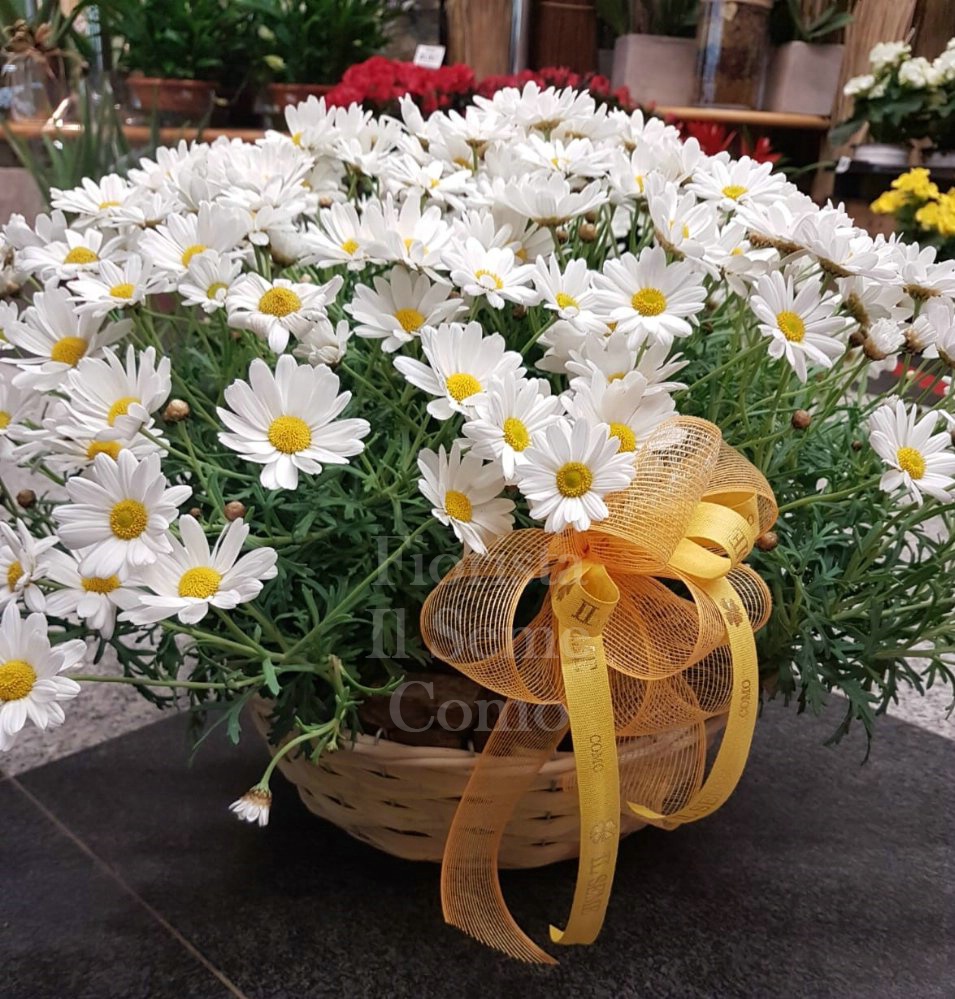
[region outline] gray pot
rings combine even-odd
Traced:
[[[764,109],[768,111],[829,116],[836,98],[845,47],[841,44],[819,45],[795,41],[783,45],[776,49],[769,67],[764,98]]]
[[[696,75],[696,44],[694,39],[638,34],[619,36],[614,47],[612,84],[614,88],[626,86],[634,100],[641,104],[655,104],[665,106],[686,106],[693,103]]]

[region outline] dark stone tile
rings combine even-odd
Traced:
[[[307,999],[335,995],[387,997],[503,996],[668,997],[942,997],[955,959],[953,877],[953,743],[894,720],[883,721],[871,761],[862,767],[860,746],[824,748],[831,721],[817,721],[771,705],[760,725],[749,769],[738,792],[719,814],[671,834],[652,830],[635,835],[622,848],[614,894],[603,935],[592,948],[562,952],[558,969],[523,967],[481,947],[441,922],[436,867],[390,859],[309,816],[284,782],[277,782],[272,824],[264,831],[240,825],[228,814],[226,804],[254,782],[265,759],[251,731],[238,751],[213,738],[186,770],[183,721],[171,719],[27,774],[22,781],[248,995],[257,999]],[[569,906],[575,867],[567,865],[504,875],[504,890],[516,919],[538,940],[545,940],[548,921],[562,922]],[[97,936],[102,926],[95,917],[85,932]]]
[[[0,908],[0,994],[6,999],[225,999],[234,994],[226,988],[111,877],[49,820],[10,780],[0,782],[0,815],[4,816],[0,868],[3,872]]]

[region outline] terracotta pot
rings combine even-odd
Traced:
[[[831,112],[837,93],[845,46],[838,44],[820,45],[794,41],[777,48],[770,63],[763,109],[771,111],[829,116]]]
[[[267,88],[267,100],[269,105],[280,110],[289,105],[293,105],[305,102],[311,95],[320,98],[330,92],[332,85],[324,84],[278,83],[270,83]]]
[[[640,104],[656,104],[666,106],[684,106],[692,104],[695,86],[696,42],[692,39],[640,34],[631,34],[618,37],[614,46],[612,84],[615,89],[622,86],[628,87],[631,97]]]
[[[186,120],[198,121],[210,112],[217,84],[207,81],[176,79],[154,78],[133,74],[126,81],[134,108],[148,114],[153,113],[176,116]]]

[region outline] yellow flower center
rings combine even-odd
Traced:
[[[799,315],[791,311],[783,311],[778,314],[776,318],[778,327],[785,337],[788,342],[801,343],[805,337],[805,323]]]
[[[124,499],[115,504],[110,513],[109,519],[110,527],[114,535],[122,540],[132,540],[138,537],[146,530],[148,523],[148,512],[144,504],[137,500],[129,499]]]
[[[560,309],[572,308],[579,309],[579,302],[572,296],[563,292],[559,292],[556,296],[556,303]]]
[[[607,377],[608,383],[616,382],[625,378],[627,373],[623,371],[619,371],[611,374]]]
[[[666,310],[667,304],[666,296],[657,288],[645,288],[638,291],[632,296],[631,303],[633,309],[643,316],[656,316],[661,314]]]
[[[107,594],[114,591],[121,585],[118,577],[115,575],[108,577],[88,577],[81,579],[83,591],[99,594]]]
[[[19,700],[30,694],[37,680],[37,675],[30,663],[19,659],[11,659],[0,665],[0,701],[10,701]]]
[[[526,426],[521,420],[515,417],[509,417],[504,421],[503,428],[503,436],[505,443],[515,451],[521,452],[529,446],[531,438]]]
[[[909,474],[912,479],[920,479],[925,474],[926,468],[926,462],[921,452],[914,448],[905,446],[898,449],[896,457],[900,469]]]
[[[444,504],[446,513],[455,520],[466,523],[472,521],[472,505],[469,499],[464,493],[454,490],[448,490],[445,495],[445,500]]]
[[[218,591],[222,578],[221,574],[211,567],[201,566],[192,568],[183,573],[179,581],[178,592],[180,597],[189,597],[201,599],[207,599],[212,596]]]
[[[291,140],[293,145],[301,148],[303,135],[302,131],[297,131],[291,135]]]
[[[489,278],[496,289],[499,290],[503,288],[504,284],[500,276],[485,269],[480,269],[475,272],[475,277],[479,282],[484,278]]]
[[[100,202],[98,206],[98,210],[107,210],[107,209],[120,206],[120,202],[116,200],[105,200]]]
[[[523,263],[527,263],[528,259],[528,251],[522,246],[514,251],[515,257]]]
[[[207,298],[211,300],[215,300],[220,292],[227,290],[227,285],[223,282],[215,282],[209,286],[207,290]]]
[[[73,248],[68,252],[63,261],[64,264],[71,264],[84,265],[94,263],[99,259],[96,253],[84,246],[78,246]]]
[[[312,437],[311,431],[307,423],[300,417],[284,415],[274,419],[269,427],[268,438],[271,444],[279,451],[285,454],[292,454],[300,452],[306,449],[311,445]]]
[[[361,245],[355,239],[348,239],[340,245],[341,249],[350,256],[357,252]]]
[[[556,472],[556,483],[558,490],[564,497],[573,498],[579,497],[587,493],[591,488],[593,481],[593,473],[584,463],[573,461],[564,464]]]
[[[0,430],[6,429],[9,425],[13,416],[9,412],[4,410],[0,410]]]
[[[394,316],[405,331],[409,333],[415,332],[424,324],[426,317],[418,310],[411,308],[403,308],[396,311]]]
[[[15,560],[10,563],[7,571],[6,578],[7,586],[10,591],[13,591],[17,583],[23,574],[23,568],[19,561]]]
[[[127,300],[132,299],[135,293],[135,288],[133,284],[128,282],[123,282],[113,286],[109,289],[109,293],[112,297]]]
[[[86,453],[86,457],[92,462],[98,454],[106,454],[116,462],[122,446],[120,442],[116,441],[94,441],[89,444]]]
[[[611,422],[609,426],[610,436],[616,437],[620,441],[619,452],[633,452],[636,448],[636,437],[632,429],[627,424],[616,422]]]
[[[727,197],[735,201],[737,200],[748,192],[748,188],[741,185],[728,185],[722,188],[722,194]]]
[[[129,396],[122,397],[115,402],[110,408],[107,415],[107,421],[110,426],[114,426],[116,419],[120,416],[127,415],[129,406],[134,403],[138,403],[141,401],[136,397]]]
[[[303,304],[298,295],[289,288],[281,287],[275,287],[264,293],[258,302],[258,310],[263,313],[281,318],[299,310]]]
[[[88,345],[87,341],[81,337],[67,336],[59,339],[52,347],[50,356],[53,361],[75,366],[81,358],[85,355]]]
[[[482,388],[480,382],[472,375],[465,373],[453,373],[446,380],[446,388],[448,393],[457,403],[471,396],[480,392]]]
[[[204,252],[207,248],[205,245],[199,244],[193,244],[185,249],[181,256],[181,262],[184,267],[188,267],[193,257],[200,253]]]

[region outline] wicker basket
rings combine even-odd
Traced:
[[[450,824],[477,757],[467,750],[410,746],[359,734],[352,743],[313,762],[303,756],[283,757],[278,768],[296,786],[307,809],[353,836],[383,851],[405,859],[440,862]],[[579,849],[579,817],[573,753],[559,752],[543,766],[531,787],[520,802],[504,834],[499,857],[500,866],[512,868],[536,867],[576,857]],[[620,763],[630,765],[643,758],[649,759],[687,735],[680,731],[647,737],[629,748]],[[270,703],[257,697],[250,702],[254,725],[265,738],[269,728]],[[646,824],[627,811],[621,815],[620,836],[628,835]],[[707,738],[711,744],[726,722],[721,716],[707,722]]]

